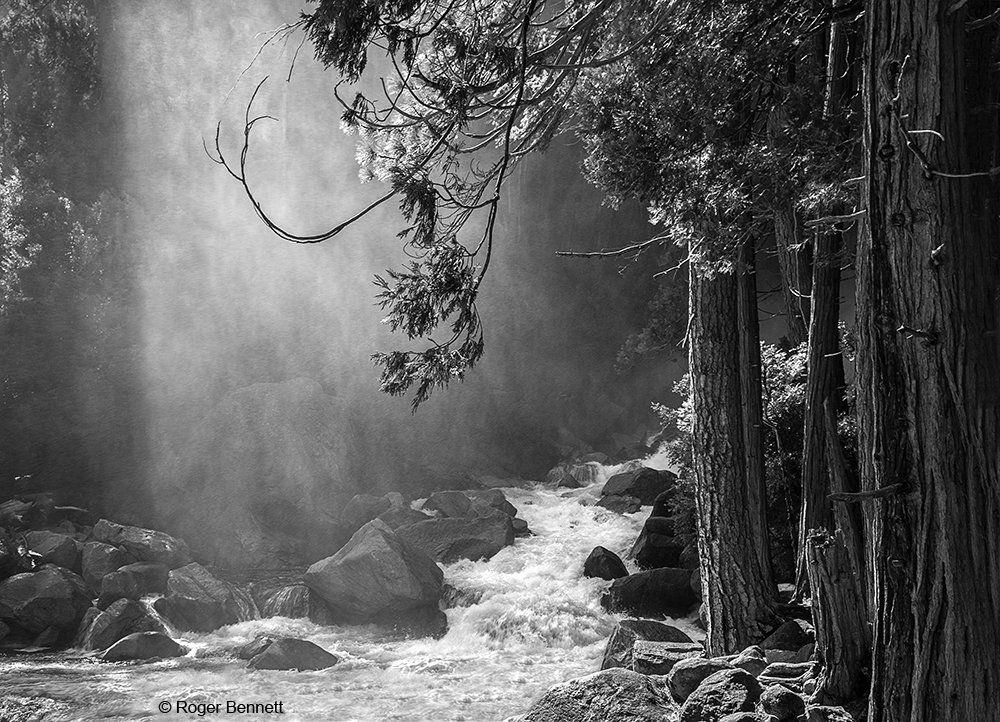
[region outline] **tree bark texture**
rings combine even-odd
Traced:
[[[759,531],[747,512],[748,500],[742,419],[737,318],[737,282],[733,272],[723,272],[693,257],[690,266],[690,313],[689,366],[694,412],[694,462],[698,519],[698,539],[703,597],[708,613],[707,649],[713,655],[733,653],[759,641],[774,627],[775,590],[766,583],[766,574],[761,565]]]
[[[865,612],[859,580],[840,531],[831,534],[817,530],[807,538],[806,552],[809,584],[812,591],[813,615],[816,637],[816,657],[821,666],[815,697],[821,704],[840,704],[863,698],[867,692],[871,647],[871,637]]]
[[[767,492],[765,474],[763,436],[763,400],[759,320],[754,239],[749,237],[740,246],[740,262],[737,267],[737,298],[741,408],[743,413],[742,424],[747,494],[747,515],[753,527],[753,537],[758,540],[757,551],[764,580],[768,588],[774,586],[767,515]]]
[[[946,720],[1000,721],[1000,442],[1000,340],[998,312],[1000,182],[988,172],[997,165],[997,77],[992,55],[997,25],[973,23],[994,13],[997,4],[983,0],[868,0],[865,70],[865,180],[863,202],[868,214],[858,252],[858,410],[862,484],[867,491],[902,483],[901,493],[865,503],[873,602],[873,675],[868,719],[872,722],[940,722]]]

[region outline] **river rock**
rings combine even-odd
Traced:
[[[223,607],[234,622],[240,620],[241,616],[239,604],[236,591],[231,584],[218,579],[200,564],[194,562],[170,571],[167,582],[167,590],[172,595],[209,602],[217,602]]]
[[[163,624],[138,601],[127,599],[119,599],[102,612],[91,607],[81,624],[73,646],[85,649],[104,649],[130,634],[141,632],[166,632]]]
[[[448,563],[462,559],[477,560],[490,558],[514,541],[514,532],[510,516],[494,510],[490,515],[460,518],[448,517],[428,520],[400,528],[395,532],[401,539],[439,562]]]
[[[601,546],[596,546],[584,562],[584,576],[590,578],[597,578],[609,581],[627,576],[628,572],[622,560],[613,552]]]
[[[34,634],[40,633],[49,627],[55,627],[61,630],[74,630],[91,604],[90,594],[83,579],[71,571],[52,565],[46,565],[37,571],[17,574],[0,582],[0,619]]]
[[[769,664],[761,673],[758,678],[762,684],[781,684],[793,690],[800,691],[804,683],[815,675],[816,664],[812,662],[798,663],[784,663],[778,662]]]
[[[93,528],[92,535],[95,540],[123,548],[139,560],[144,561],[161,563],[172,569],[188,564],[191,560],[189,551],[185,542],[162,532],[143,528],[118,524],[102,518]]]
[[[664,722],[676,714],[676,706],[664,689],[651,678],[626,669],[612,668],[553,686],[520,718],[520,722]]]
[[[87,584],[96,591],[100,590],[102,580],[105,575],[136,561],[136,557],[124,550],[110,544],[94,541],[84,543],[81,556],[82,575]]]
[[[402,527],[433,519],[434,517],[421,511],[413,509],[407,506],[396,508],[391,508],[387,511],[379,515],[377,519],[383,523],[391,530],[397,530]]]
[[[317,645],[306,640],[290,638],[278,638],[269,644],[257,655],[250,660],[247,666],[254,669],[285,670],[295,669],[300,671],[325,669],[338,663],[340,658],[328,652]]]
[[[529,537],[533,535],[528,526],[528,522],[515,516],[511,521],[513,531],[516,538]]]
[[[39,564],[52,564],[79,573],[81,569],[80,563],[81,559],[82,545],[70,535],[43,530],[41,531],[30,531],[25,535],[28,546],[30,550],[40,555]]]
[[[783,685],[775,684],[767,687],[763,692],[760,699],[760,706],[762,710],[774,718],[776,722],[799,722],[806,712],[805,702],[799,695]]]
[[[782,624],[759,644],[766,654],[767,650],[777,650],[795,653],[815,640],[811,625],[805,622],[795,619],[790,619]],[[776,661],[792,661],[790,660],[772,660]]]
[[[231,613],[225,609],[221,603],[211,599],[195,599],[173,594],[155,600],[153,606],[157,613],[179,629],[184,631],[201,632],[209,632],[226,625],[234,623],[235,619]]]
[[[639,499],[633,496],[627,495],[611,495],[603,497],[597,501],[596,505],[602,507],[619,514],[630,514],[640,511],[641,507],[641,503]]]
[[[652,616],[685,614],[698,601],[690,586],[690,570],[663,568],[633,574],[615,580],[601,600],[602,606],[612,612],[622,612],[639,616]]]
[[[734,667],[742,669],[755,677],[759,677],[767,666],[767,661],[763,652],[758,646],[751,646],[736,655],[724,658],[732,663]]]
[[[105,575],[101,581],[100,594],[97,604],[100,609],[106,609],[110,604],[119,599],[138,599],[145,594],[156,594],[165,592],[167,588],[168,570],[165,565],[151,562],[138,562],[121,567],[115,571]]]
[[[517,510],[507,499],[503,492],[499,489],[475,489],[463,492],[473,501],[473,508],[477,514],[481,515],[487,513],[485,508],[491,508],[513,517],[517,515]]]
[[[111,661],[144,660],[148,659],[176,657],[182,656],[187,653],[187,649],[162,632],[150,631],[130,634],[116,642],[101,655],[102,660]]]
[[[616,626],[608,640],[603,657],[601,669],[618,668],[633,669],[633,648],[637,640],[644,640],[661,642],[692,643],[691,638],[681,630],[665,623],[643,619],[623,619]]]
[[[431,557],[403,540],[383,522],[377,519],[364,525],[337,553],[310,566],[303,578],[304,583],[319,595],[336,615],[347,621],[373,620],[381,615],[396,615],[421,608],[431,607],[436,610],[443,591],[443,573]]]
[[[821,706],[811,706],[807,708],[806,717],[807,722],[854,722],[854,718],[845,708],[837,706]]]
[[[424,511],[434,513],[443,517],[463,518],[470,515],[472,510],[472,500],[465,494],[460,491],[450,490],[433,492],[421,506]]]
[[[632,669],[637,672],[649,675],[667,675],[677,663],[684,659],[699,658],[705,653],[702,644],[687,642],[660,642],[644,640],[636,640],[633,646],[632,655],[633,659]]]
[[[674,536],[673,523],[668,517],[651,516],[646,520],[640,533],[630,552],[629,556],[635,560],[640,569],[651,569],[667,567],[679,568],[681,555],[684,547]]]
[[[683,702],[693,693],[704,680],[717,672],[734,669],[733,665],[724,659],[720,658],[689,658],[677,662],[671,670],[667,685],[677,701]]]
[[[679,722],[715,722],[726,715],[741,712],[753,712],[762,692],[761,686],[753,676],[741,669],[727,669],[715,673],[705,679],[690,695],[681,707],[679,718]]]
[[[671,489],[677,477],[672,472],[644,467],[617,474],[611,477],[601,491],[602,496],[618,495],[622,496],[626,495],[638,498],[643,505],[651,505],[659,494]]]

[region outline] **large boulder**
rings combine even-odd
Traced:
[[[162,632],[150,631],[131,634],[114,643],[100,657],[106,661],[118,661],[141,660],[160,658],[178,657],[187,654],[187,649]]]
[[[250,659],[248,667],[255,669],[280,670],[318,670],[328,668],[338,663],[341,659],[313,643],[305,640],[290,638],[278,638],[265,646],[262,651]]]
[[[626,495],[611,495],[603,497],[597,501],[596,505],[619,514],[629,514],[637,512],[641,509],[641,501],[635,497]]]
[[[679,661],[673,665],[668,680],[668,684],[671,692],[678,701],[683,702],[699,687],[703,680],[720,671],[735,669],[731,663],[721,658],[691,658]]]
[[[141,561],[162,563],[171,569],[185,565],[191,561],[190,553],[185,542],[159,531],[119,524],[102,518],[93,528],[92,535],[96,541],[120,547],[124,549]]]
[[[602,546],[596,546],[584,562],[583,576],[590,578],[598,578],[609,581],[627,576],[628,572],[622,560],[613,552]]]
[[[474,489],[463,492],[473,501],[473,510],[480,515],[485,514],[488,507],[504,513],[512,517],[516,516],[517,510],[507,499],[503,492],[499,489]]]
[[[160,616],[167,620],[178,629],[185,631],[198,632],[209,632],[235,622],[234,618],[220,603],[213,600],[193,599],[177,595],[170,595],[158,599],[153,603],[153,607]]]
[[[716,722],[727,715],[742,712],[753,712],[762,693],[761,686],[753,676],[741,669],[727,669],[708,676],[687,699],[680,710],[679,722]]]
[[[673,472],[643,467],[617,474],[611,477],[602,489],[601,496],[631,496],[639,499],[643,505],[652,505],[658,495],[671,489],[677,477]]]
[[[70,535],[45,530],[39,531],[30,531],[25,535],[29,549],[39,555],[38,564],[50,564],[68,569],[74,572],[80,573],[80,567],[82,544]]]
[[[406,542],[439,562],[448,563],[462,559],[477,560],[490,558],[514,541],[514,532],[511,517],[494,509],[490,515],[458,518],[450,517],[431,519],[397,529],[396,534]]]
[[[421,506],[422,510],[444,517],[461,518],[472,515],[472,499],[461,491],[449,490],[433,492]]]
[[[639,616],[652,616],[685,614],[698,601],[690,585],[691,570],[663,568],[637,573],[615,580],[601,600],[602,605],[611,612],[621,612]]]
[[[46,565],[37,571],[18,574],[0,582],[0,620],[37,635],[52,626],[62,631],[75,629],[91,604],[91,597],[83,579],[71,571],[52,565]]]
[[[402,616],[414,610],[431,608],[436,612],[443,590],[443,573],[431,557],[403,540],[384,523],[377,519],[364,525],[337,553],[310,566],[303,578],[304,583],[323,599],[334,615],[346,621],[368,621]]]
[[[682,660],[702,657],[704,650],[702,644],[686,642],[661,642],[642,640],[636,640],[633,646],[632,657],[633,655],[632,669],[637,672],[649,675],[668,675],[675,665]]]
[[[137,561],[136,557],[124,550],[109,544],[95,541],[91,541],[84,544],[81,557],[82,575],[86,583],[95,591],[99,591],[104,576],[126,565]]]
[[[401,506],[392,508],[380,514],[377,518],[392,530],[396,530],[400,528],[424,521],[434,519],[434,517],[424,512],[412,508],[408,506]]]
[[[769,662],[795,662],[806,661],[811,653],[811,648],[805,653],[805,659],[802,658],[801,652],[814,642],[814,633],[811,625],[806,622],[796,619],[789,619],[782,624],[761,642],[760,646],[763,650]]]
[[[637,640],[645,640],[659,642],[692,643],[691,638],[681,630],[665,623],[643,619],[625,619],[617,624],[608,640],[603,657],[601,669],[606,669],[618,667],[632,669],[633,663],[633,647]]]
[[[775,722],[799,722],[801,718],[805,716],[806,708],[803,698],[784,685],[777,684],[766,687],[763,692],[760,699],[760,706],[762,710],[774,718]]]
[[[237,592],[231,584],[218,579],[198,563],[191,563],[170,571],[167,581],[168,595],[154,602],[154,608],[178,628],[188,631],[210,631],[245,618]]]
[[[664,722],[676,714],[676,706],[664,689],[651,678],[625,669],[612,668],[553,686],[520,718],[520,722]]]
[[[104,610],[112,603],[120,599],[137,599],[148,594],[156,594],[165,592],[167,587],[168,571],[166,565],[153,562],[139,562],[126,565],[104,576],[101,582],[99,599],[96,606]]]
[[[675,536],[672,522],[670,518],[659,516],[650,516],[645,522],[642,530],[633,546],[629,556],[635,560],[640,569],[644,570],[667,567],[681,567],[681,555],[685,547]]]
[[[105,649],[124,637],[137,632],[166,632],[160,620],[150,613],[142,603],[127,599],[120,599],[103,611],[91,608],[82,622],[73,645],[83,649]]]
[[[342,545],[353,530],[343,527],[338,512],[361,490],[351,462],[359,456],[360,435],[355,418],[342,399],[327,393],[317,381],[301,378],[275,383],[259,383],[232,391],[191,428],[189,438],[178,446],[174,464],[164,466],[157,481],[162,505],[171,526],[192,545],[198,556],[230,568],[283,568],[308,564]]]

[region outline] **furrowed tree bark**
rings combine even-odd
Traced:
[[[712,260],[692,254],[690,266],[690,310],[689,365],[694,413],[694,459],[699,551],[703,597],[708,613],[707,649],[712,656],[736,652],[761,640],[774,626],[775,589],[768,584],[761,563],[759,530],[747,514],[748,498],[742,421],[737,314],[737,282],[733,272],[719,272]]]
[[[754,239],[749,237],[740,245],[740,262],[737,269],[737,323],[739,338],[739,362],[743,441],[747,494],[747,515],[753,528],[753,536],[758,542],[757,551],[765,585],[774,587],[767,514],[767,494],[765,474],[763,435],[763,399],[760,339]]]
[[[1000,335],[998,323],[1000,185],[989,170],[997,165],[997,78],[991,55],[997,26],[970,22],[991,15],[997,5],[986,1],[868,0],[865,72],[865,181],[863,198],[868,220],[858,246],[858,408],[862,485],[869,492],[902,483],[900,492],[864,502],[873,582],[873,676],[868,719],[872,722],[939,722],[945,720],[1000,721],[1000,667],[996,658],[1000,645]]]
[[[806,552],[809,583],[813,596],[813,615],[816,637],[816,657],[821,666],[814,699],[821,704],[840,704],[863,698],[867,692],[871,649],[871,639],[860,582],[840,530],[833,534],[822,531],[813,532],[807,540]]]

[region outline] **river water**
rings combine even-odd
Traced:
[[[605,480],[617,468],[602,467],[594,484],[575,490],[543,488],[503,490],[536,535],[521,539],[486,562],[461,561],[444,567],[445,581],[457,590],[458,606],[448,609],[449,632],[441,639],[399,639],[372,627],[322,627],[305,620],[278,617],[245,622],[208,633],[178,635],[192,649],[187,657],[149,663],[108,664],[77,652],[0,657],[0,719],[10,722],[72,720],[149,720],[200,719],[196,714],[176,714],[177,702],[220,704],[282,702],[283,715],[206,715],[210,719],[330,720],[335,722],[395,720],[447,722],[501,720],[522,713],[550,685],[598,670],[605,641],[618,619],[600,608],[599,597],[608,583],[582,577],[582,562],[596,544],[624,555],[637,535],[649,508],[632,515],[619,515],[593,505]],[[306,638],[342,658],[340,665],[314,672],[247,670],[244,662],[229,656],[233,649],[263,633]],[[169,702],[171,712],[160,713],[159,704]],[[692,634],[690,622],[677,623]]]

